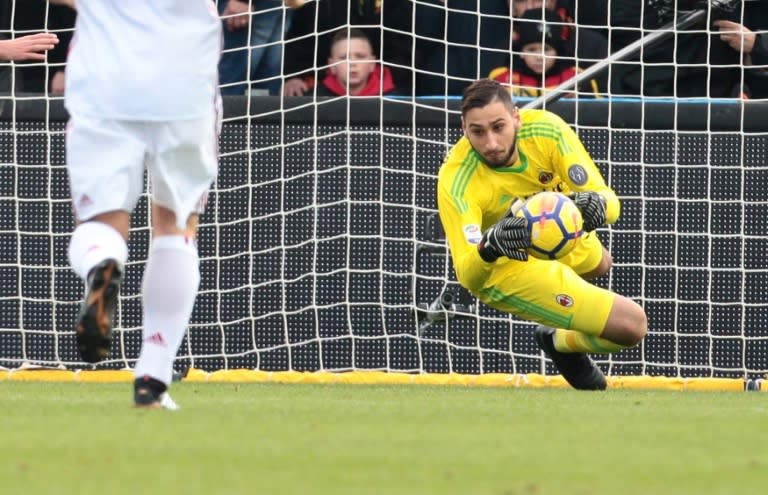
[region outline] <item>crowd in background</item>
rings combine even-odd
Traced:
[[[296,9],[290,0],[216,0],[224,27],[224,51],[220,65],[220,81],[223,95],[254,94],[295,96],[374,95],[457,96],[474,79],[489,77],[509,85],[515,95],[536,97],[567,81],[639,39],[642,35],[675,21],[675,9],[696,8],[698,2],[663,0],[596,0],[580,4],[575,0],[330,0],[308,2]],[[693,26],[642,50],[642,66],[636,58],[612,63],[607,69],[587,79],[581,78],[572,90],[582,97],[624,95],[706,97],[768,98],[768,0],[755,0],[742,2],[718,2],[733,5],[736,9],[711,11],[707,25]],[[50,5],[44,0],[0,0],[0,32],[8,35],[44,31],[58,32],[60,43],[48,54],[47,63],[5,65],[0,72],[0,92],[63,94],[66,56],[76,15],[69,7]]]

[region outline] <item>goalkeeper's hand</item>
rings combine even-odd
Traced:
[[[591,191],[571,193],[569,196],[574,202],[581,212],[583,220],[583,231],[588,232],[593,231],[604,224],[606,220],[606,211],[605,200],[602,195]]]
[[[501,256],[503,256],[520,261],[526,261],[529,255],[523,250],[531,245],[530,234],[528,228],[528,223],[525,218],[508,215],[486,230],[478,247],[479,255],[487,262],[493,262]]]

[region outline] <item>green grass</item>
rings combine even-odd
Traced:
[[[757,393],[707,393],[615,390],[604,393],[582,393],[571,390],[408,386],[233,384],[174,384],[173,395],[183,408],[177,412],[136,410],[131,407],[130,384],[46,383],[0,382],[0,492],[10,494],[273,494],[568,494],[768,494],[768,395]]]

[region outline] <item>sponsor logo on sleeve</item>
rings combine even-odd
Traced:
[[[568,175],[572,182],[577,185],[582,186],[586,184],[588,179],[588,175],[586,171],[583,166],[576,164],[570,166],[568,170]]]
[[[482,238],[482,233],[479,225],[475,224],[464,225],[463,229],[465,237],[468,243],[473,244],[479,244]]]

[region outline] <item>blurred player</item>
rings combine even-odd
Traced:
[[[614,192],[609,188],[573,130],[555,114],[541,110],[518,110],[505,87],[495,81],[484,79],[472,83],[464,92],[461,111],[464,135],[449,152],[438,175],[438,209],[448,241],[458,281],[486,305],[541,324],[535,329],[535,339],[566,380],[576,389],[605,389],[606,382],[604,375],[585,353],[609,353],[637,345],[646,334],[647,322],[644,310],[631,300],[591,284],[585,280],[605,274],[611,266],[611,258],[593,231],[605,223],[614,223],[620,214],[620,203]],[[546,261],[527,256],[525,249],[530,243],[526,220],[510,214],[512,203],[544,190],[557,191],[570,195],[582,213],[585,233],[572,252],[557,261]]]
[[[220,56],[221,23],[211,0],[78,0],[75,32],[66,73],[65,103],[71,117],[67,129],[67,163],[77,224],[69,246],[69,260],[75,272],[86,281],[86,293],[75,328],[78,347],[85,362],[98,362],[107,356],[110,348],[112,319],[128,254],[129,215],[142,193],[144,168],[148,169],[151,195],[152,239],[143,279],[143,337],[140,355],[135,367],[134,400],[138,407],[176,407],[166,392],[172,378],[172,365],[190,319],[199,284],[199,263],[195,237],[198,218],[217,170],[217,137],[220,124],[217,64]]]

